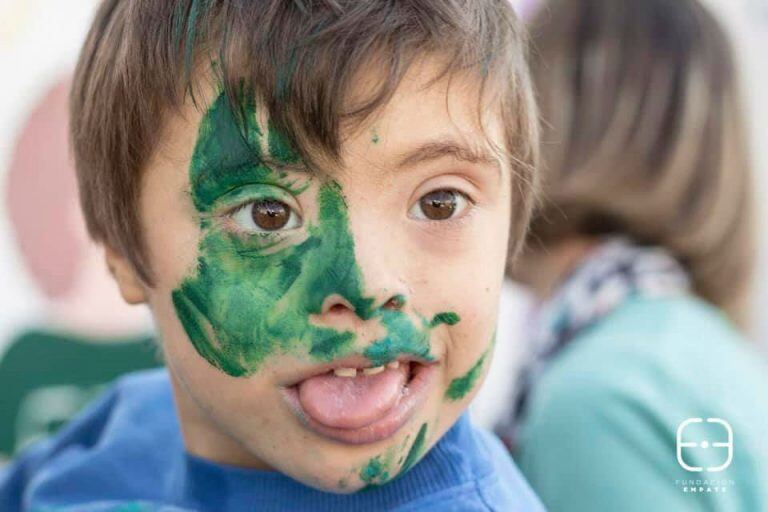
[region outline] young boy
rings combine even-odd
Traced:
[[[384,2],[375,0],[255,1],[109,0],[102,4],[81,57],[72,94],[72,133],[84,211],[93,237],[106,246],[107,260],[126,302],[149,304],[156,322],[169,370],[127,377],[60,435],[24,454],[0,481],[1,509],[150,510],[163,507],[188,510],[540,510],[540,505],[497,441],[471,426],[463,412],[483,377],[492,352],[498,299],[507,253],[516,254],[530,216],[536,155],[536,119],[519,30],[506,0]]]

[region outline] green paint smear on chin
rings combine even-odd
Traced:
[[[425,422],[420,428],[416,437],[405,459],[398,475],[399,476],[404,474],[413,467],[423,454],[424,452],[426,437],[427,425]]]
[[[359,476],[362,481],[367,484],[362,490],[365,490],[379,486],[385,483],[389,480],[389,476],[388,465],[382,461],[380,455],[371,459],[363,468],[360,472]]]
[[[383,456],[376,456],[370,460],[361,470],[359,474],[360,479],[367,485],[360,490],[363,491],[370,490],[384,484],[391,480],[389,471],[390,461],[381,457]],[[403,475],[413,467],[424,454],[426,438],[427,424],[425,422],[421,426],[396,476],[398,478]]]
[[[352,353],[355,334],[349,331],[341,331],[312,324],[309,317],[319,314],[324,300],[333,293],[345,297],[362,320],[377,319],[386,328],[386,335],[369,346],[365,353],[377,366],[404,354],[412,354],[431,361],[429,334],[433,325],[422,318],[417,323],[400,310],[374,306],[374,299],[365,295],[361,270],[356,260],[347,207],[340,186],[332,181],[323,183],[317,191],[318,217],[300,228],[302,235],[279,232],[245,235],[227,231],[216,217],[224,197],[248,187],[272,187],[299,196],[308,189],[287,179],[285,173],[273,170],[266,162],[294,163],[297,156],[270,124],[266,129],[258,124],[254,100],[242,101],[240,117],[234,114],[226,97],[222,94],[211,106],[202,121],[190,168],[191,196],[200,217],[201,238],[195,270],[172,293],[172,300],[180,321],[197,352],[211,364],[232,377],[246,376],[258,371],[266,358],[274,354],[289,353],[326,361]]]

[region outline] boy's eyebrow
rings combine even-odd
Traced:
[[[439,139],[441,140],[430,141],[420,145],[414,149],[408,151],[399,158],[395,168],[398,169],[409,167],[425,162],[449,156],[461,161],[491,165],[501,170],[499,159],[483,148],[470,146],[453,139]]]
[[[265,157],[259,157],[259,163],[268,167],[274,170],[282,171],[286,171],[311,174],[315,172],[315,170],[306,165],[303,161],[300,161],[292,163],[287,163],[275,158]]]

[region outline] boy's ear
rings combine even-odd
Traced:
[[[127,303],[132,305],[146,303],[147,297],[143,283],[129,261],[111,247],[105,246],[105,256],[107,267],[117,283],[118,287],[123,298]]]

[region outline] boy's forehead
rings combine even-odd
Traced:
[[[470,72],[443,76],[437,79],[441,70],[428,62],[412,66],[387,103],[358,126],[353,125],[344,138],[349,141],[359,137],[366,139],[369,132],[375,130],[380,142],[389,142],[390,147],[407,147],[420,140],[452,141],[457,145],[466,146],[474,151],[486,150],[485,146],[502,143],[501,116],[499,105],[492,94],[483,92],[481,78]]]
[[[377,110],[363,119],[342,119],[340,129],[341,163],[326,157],[323,148],[308,148],[321,172],[332,174],[339,166],[350,167],[362,158],[379,160],[381,164],[394,170],[411,166],[423,161],[444,157],[502,167],[506,162],[504,133],[499,102],[491,86],[483,90],[481,77],[474,71],[440,75],[444,68],[438,59],[425,59],[412,64],[389,99]],[[188,101],[182,113],[184,127],[174,131],[195,146],[201,142],[201,137],[221,138],[231,131],[222,119],[210,124],[215,104],[222,99],[220,87],[209,85],[195,103]],[[359,72],[348,91],[344,109],[350,111],[370,97],[377,81],[381,79],[381,74],[371,67]],[[257,96],[252,99],[255,122],[245,125],[246,131],[259,131],[268,147],[270,123],[266,106]],[[290,162],[271,162],[280,166],[297,167]],[[215,130],[205,132],[201,129],[206,123]]]
[[[483,78],[478,70],[455,71],[448,68],[441,57],[419,59],[413,62],[387,101],[361,123],[355,123],[353,118],[346,137],[357,135],[355,127],[369,128],[373,125],[390,128],[417,123],[419,128],[426,130],[436,125],[445,127],[444,131],[449,131],[446,120],[457,126],[452,127],[468,134],[475,131],[482,131],[484,124],[501,121],[497,89],[492,81],[483,82]],[[375,86],[386,79],[381,70],[369,66],[360,70],[347,93],[344,108],[345,112],[354,112],[371,99],[376,92]]]

